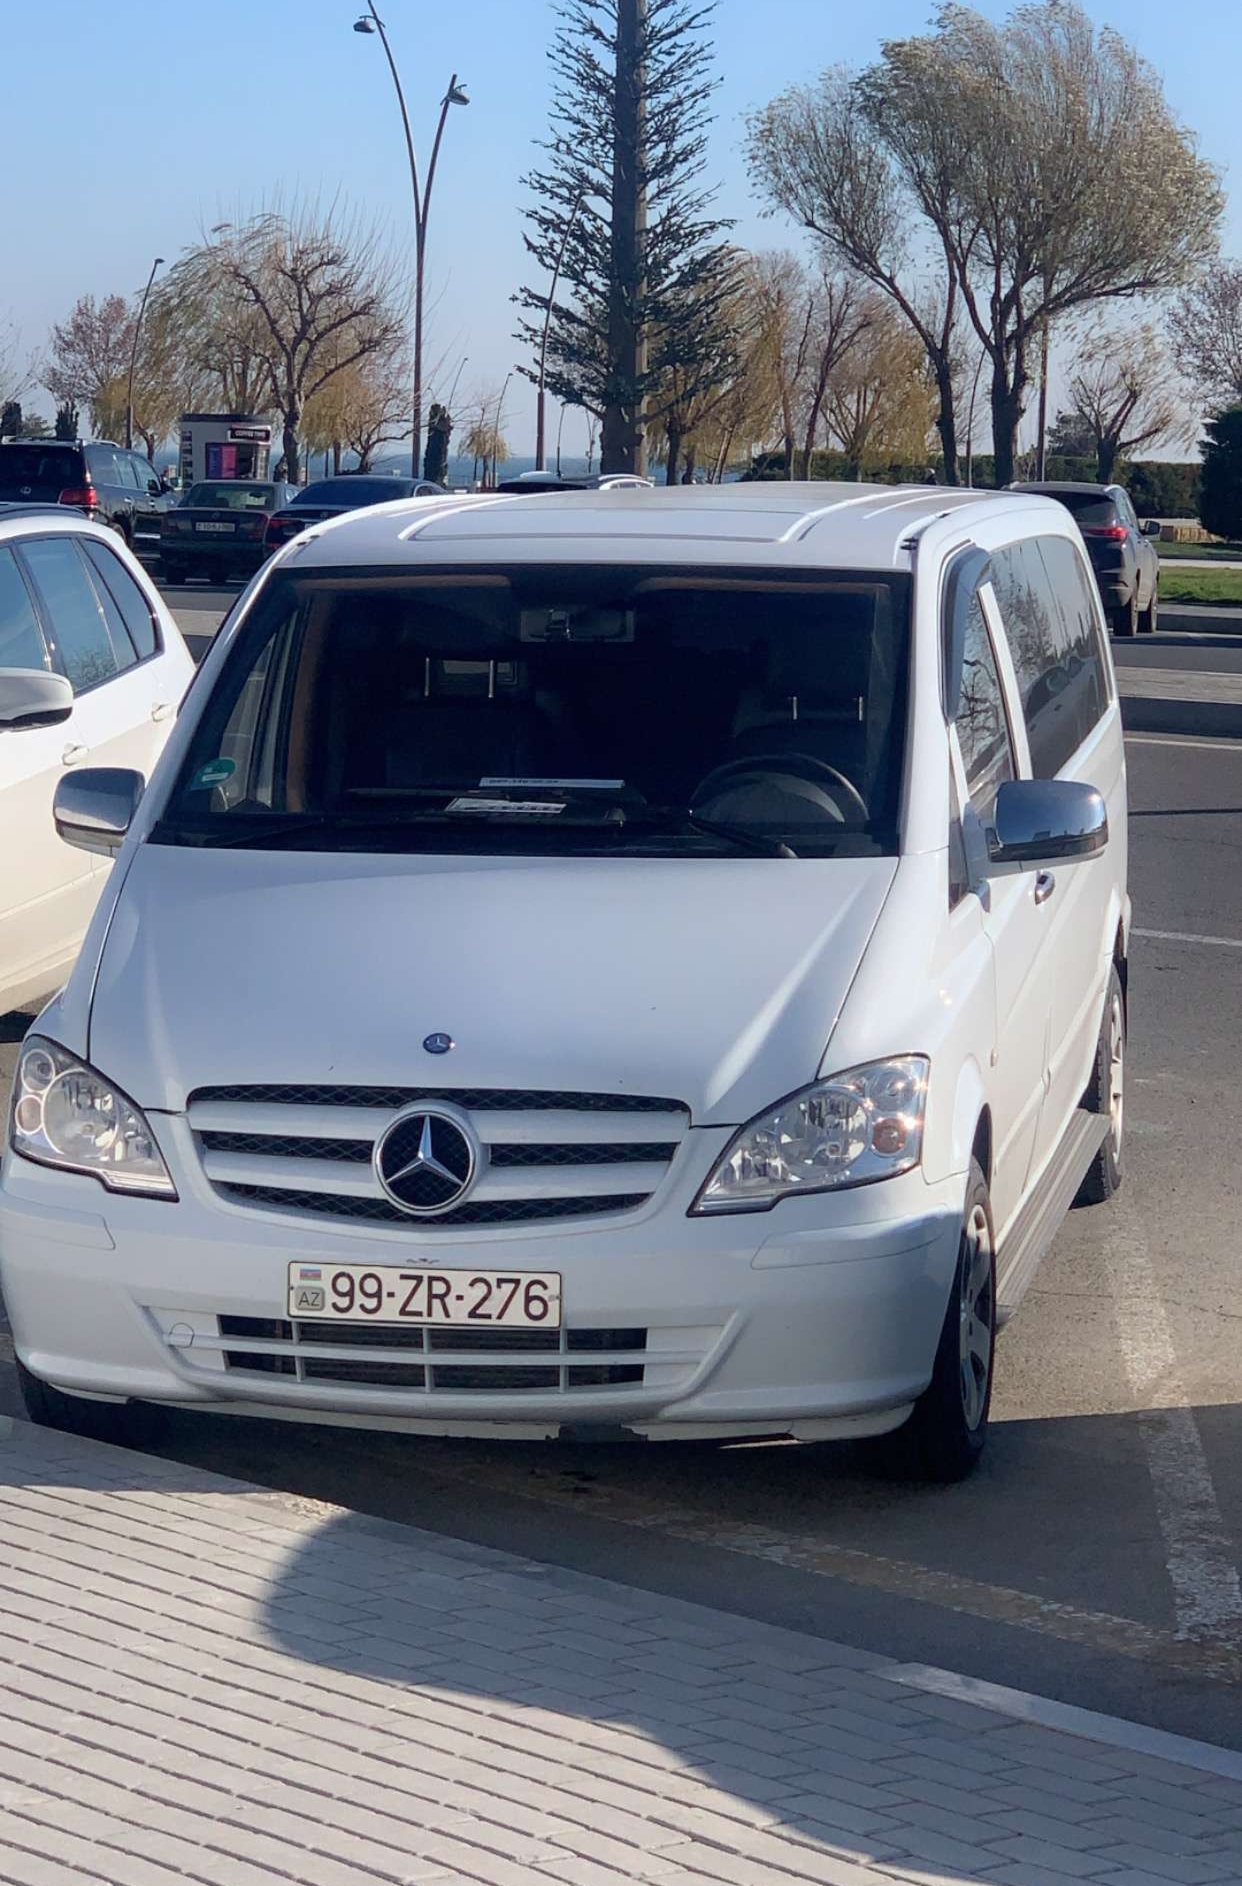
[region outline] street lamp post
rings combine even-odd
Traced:
[[[513,376],[513,372],[511,368],[506,376],[498,402],[492,453],[492,485],[494,489],[497,480],[498,466],[498,454],[501,441],[504,403],[509,385]]]
[[[127,386],[125,443],[128,450],[133,448],[133,386],[139,342],[148,299],[156,272],[165,259],[157,256],[153,262],[142,298],[135,326],[129,366]]]
[[[355,21],[353,31],[365,35],[378,33],[384,50],[399,105],[407,149],[414,208],[415,236],[415,301],[414,378],[412,408],[412,475],[419,477],[422,434],[422,391],[423,315],[426,237],[429,207],[442,137],[449,109],[453,105],[466,106],[469,99],[456,74],[452,74],[440,110],[425,186],[420,181],[411,125],[398,70],[383,23],[372,0],[367,0],[367,11]]]

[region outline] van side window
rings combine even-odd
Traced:
[[[1081,555],[1068,538],[1048,536],[1039,540],[1041,554],[1061,611],[1066,630],[1071,660],[1081,661],[1083,674],[1082,699],[1077,717],[1081,724],[1081,738],[1085,738],[1106,710],[1110,699],[1107,663],[1104,656],[1103,634],[1095,599],[1094,580],[1085,568]]]
[[[987,627],[977,592],[967,608],[960,697],[956,725],[970,801],[981,822],[990,823],[999,786],[1015,777],[1014,756],[1002,685]]]
[[[1074,654],[1068,629],[1037,542],[1029,538],[992,553],[992,581],[1015,668],[1029,740],[1032,775],[1037,778],[1053,778],[1061,771],[1095,721],[1085,701],[1081,657]]]

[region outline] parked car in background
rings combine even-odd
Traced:
[[[162,516],[176,503],[167,483],[142,454],[107,442],[76,442],[7,440],[0,443],[0,501],[57,504],[75,508],[96,521],[110,526],[137,552],[155,554],[159,549]]]
[[[561,474],[545,470],[532,470],[498,482],[495,489],[498,493],[512,495],[528,495],[541,492],[600,490],[623,488],[654,488],[652,481],[637,475],[617,473],[577,475]]]
[[[1158,618],[1159,557],[1151,540],[1159,536],[1160,524],[1155,520],[1140,522],[1127,492],[1120,486],[1065,481],[1017,482],[1010,489],[1055,499],[1071,512],[1083,535],[1112,633],[1125,637],[1156,631]]]
[[[66,838],[121,848],[107,906],[69,983],[23,1044],[0,1186],[0,1265],[26,1406],[36,1422],[124,1433],[127,1410],[92,1394],[426,1434],[878,1439],[890,1435],[909,1471],[940,1481],[964,1476],[985,1445],[998,1325],[1017,1307],[1072,1200],[1103,1202],[1121,1180],[1128,933],[1126,776],[1119,702],[1100,605],[1078,533],[1064,510],[1026,494],[796,483],[568,494],[534,505],[412,503],[359,511],[273,560],[213,646],[150,788],[87,774],[58,803]],[[127,1122],[121,1143],[96,1131],[104,1109]]]
[[[445,487],[426,479],[382,474],[344,473],[311,483],[298,491],[286,506],[269,518],[265,535],[265,550],[270,553],[280,548],[313,523],[344,514],[350,511],[401,498],[446,495]]]
[[[183,582],[195,574],[212,581],[253,574],[266,556],[265,535],[270,517],[289,503],[298,489],[282,481],[218,480],[194,483],[178,505],[168,511],[162,521],[160,551],[163,574],[169,582]]]
[[[145,778],[161,751],[194,668],[180,633],[150,579],[116,535],[56,506],[0,505],[0,1014],[44,996],[65,980],[110,867],[106,859],[71,848],[59,838],[52,818],[57,787],[83,765],[129,769]]]

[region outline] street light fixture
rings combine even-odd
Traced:
[[[378,34],[382,43],[399,105],[406,144],[414,208],[416,257],[415,290],[414,379],[412,406],[412,473],[417,478],[420,474],[423,390],[422,378],[425,257],[428,214],[443,131],[450,107],[469,105],[469,98],[456,73],[452,74],[440,107],[440,112],[424,188],[420,181],[411,125],[398,70],[384,26],[372,0],[368,0],[367,10],[354,21],[353,31],[366,36]]]
[[[165,259],[157,256],[154,260],[143,294],[135,326],[129,366],[127,386],[125,443],[128,450],[133,448],[133,386],[139,342],[148,299],[156,272]]]

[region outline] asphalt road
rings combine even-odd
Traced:
[[[876,1477],[849,1447],[637,1445],[604,1449],[425,1441],[196,1416],[175,1416],[161,1445],[167,1454],[270,1485],[687,1597],[1242,1748],[1242,1368],[1238,1356],[1242,1293],[1235,1088],[1242,1032],[1242,740],[1130,738],[1134,923],[1127,1182],[1113,1205],[1072,1214],[1000,1348],[992,1443],[984,1469],[966,1486],[936,1493]],[[169,593],[186,629],[210,633],[208,591]],[[0,1086],[6,1085],[25,1020],[0,1020]],[[0,1407],[17,1412],[12,1370],[0,1363]]]

